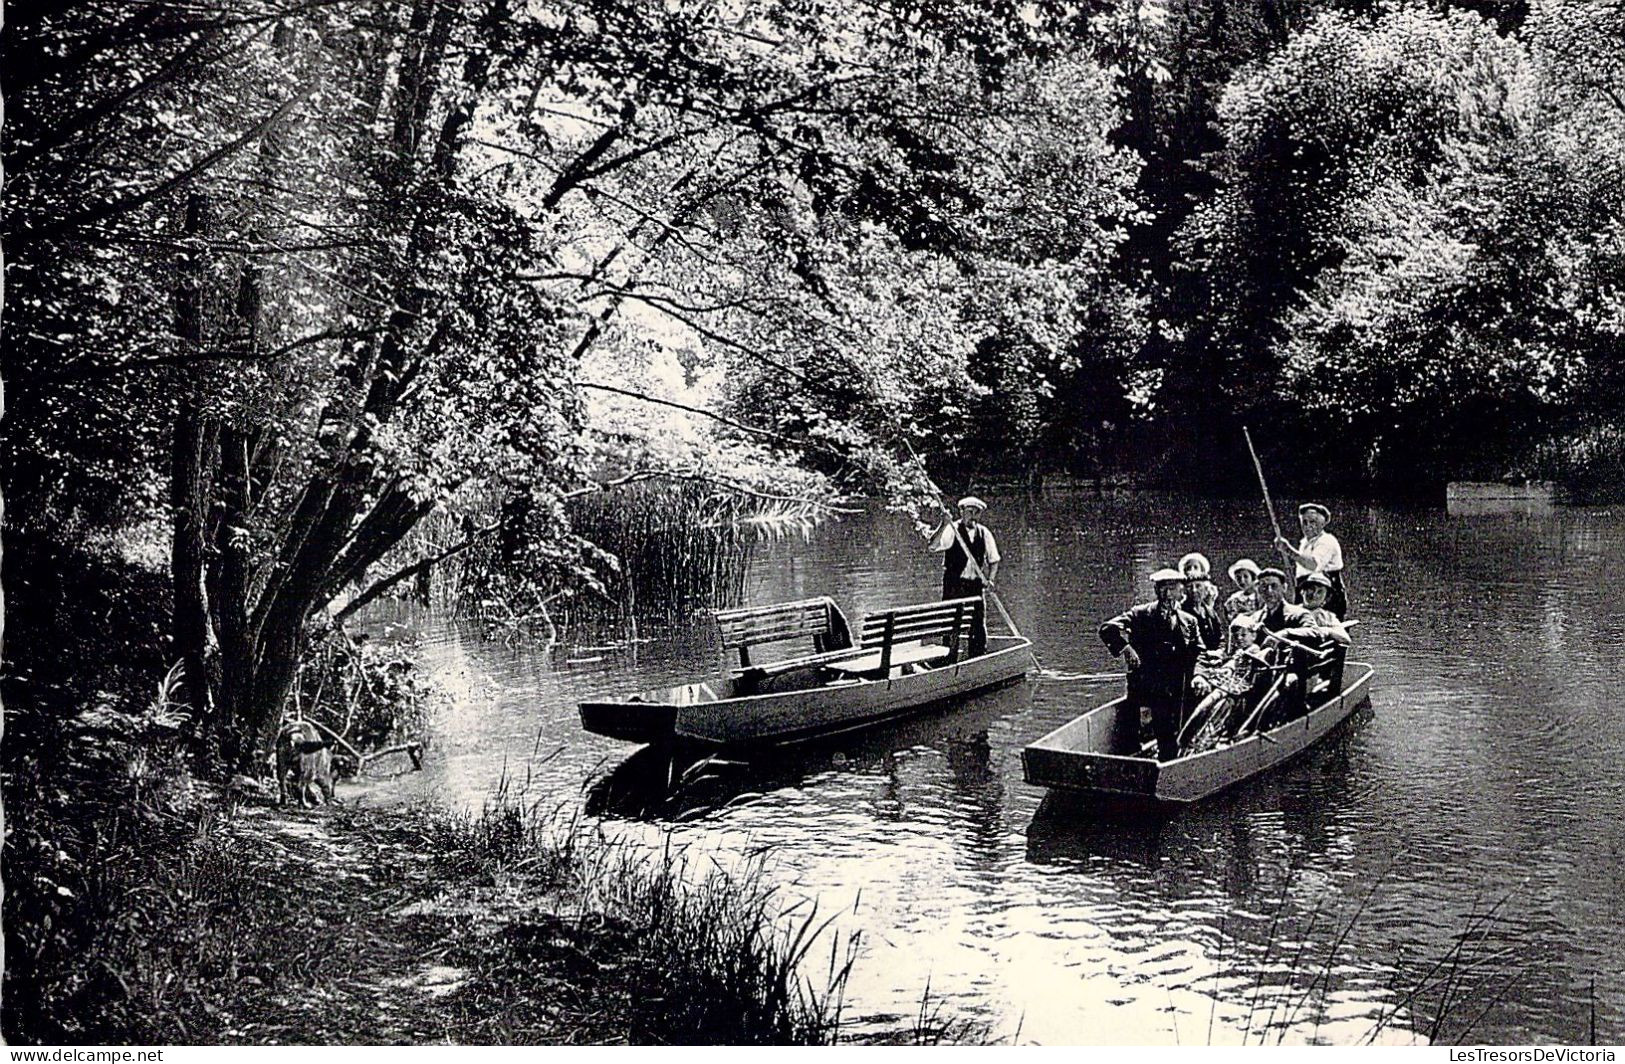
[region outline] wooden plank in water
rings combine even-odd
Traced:
[[[1540,516],[1553,512],[1562,493],[1552,481],[1525,481],[1514,484],[1498,481],[1452,481],[1445,485],[1445,512],[1451,517],[1483,517],[1497,513],[1529,513]]]
[[[1551,502],[1556,501],[1556,486],[1552,481],[1490,482],[1455,481],[1448,483],[1446,490],[1446,501],[1508,500],[1533,500]]]
[[[1448,483],[1446,490],[1446,511],[1450,517],[1467,517],[1506,514],[1546,515],[1553,512],[1560,494],[1556,485],[1548,481],[1534,481],[1519,483],[1457,481]]]

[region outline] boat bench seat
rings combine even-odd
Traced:
[[[892,647],[890,657],[883,666],[882,659],[885,649],[870,650],[856,657],[846,656],[827,662],[827,667],[837,672],[856,675],[871,674],[889,674],[890,670],[901,666],[923,664],[948,658],[951,652],[949,647],[938,644],[921,644],[912,642],[899,644]]]
[[[866,615],[861,630],[861,645],[867,649],[880,651],[874,670],[884,676],[894,664],[928,661],[945,656],[950,664],[958,660],[961,637],[968,637],[985,606],[979,596],[895,608]],[[946,642],[942,647],[922,647],[923,640],[940,638]]]
[[[795,669],[853,653],[851,635],[845,617],[832,599],[825,596],[782,604],[717,611],[715,615],[724,651],[737,649],[740,663],[731,670],[735,675],[750,671],[765,674]],[[814,651],[811,655],[758,665],[751,661],[751,648],[798,638],[812,638]]]

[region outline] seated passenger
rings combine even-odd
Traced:
[[[1256,644],[1256,629],[1242,619],[1235,625],[1228,641],[1237,648],[1222,664],[1201,670],[1192,685],[1200,700],[1181,733],[1182,755],[1213,749],[1234,736],[1236,730],[1248,717],[1273,680],[1268,652]]]
[[[1303,672],[1308,662],[1295,650],[1304,644],[1284,633],[1289,629],[1308,624],[1308,614],[1305,609],[1286,600],[1288,576],[1280,569],[1271,567],[1260,570],[1257,586],[1262,607],[1254,613],[1243,615],[1257,630],[1275,665],[1284,666],[1279,691],[1271,697],[1258,724],[1258,730],[1263,731],[1303,714],[1306,703],[1303,694]]]
[[[1241,558],[1229,567],[1228,574],[1237,590],[1225,599],[1220,615],[1227,627],[1232,625],[1239,615],[1257,611],[1262,605],[1257,588],[1259,566],[1249,558]]]
[[[1323,676],[1328,682],[1323,695],[1329,697],[1340,692],[1347,650],[1352,641],[1344,624],[1326,605],[1333,586],[1331,580],[1317,571],[1303,578],[1300,595],[1307,616],[1303,625],[1282,631],[1283,635],[1300,640],[1311,646],[1329,649],[1333,652],[1320,662],[1307,661],[1305,671],[1306,680],[1312,685]]]
[[[1184,556],[1179,563],[1179,569],[1185,578],[1187,595],[1183,608],[1196,619],[1203,649],[1210,662],[1215,664],[1222,656],[1225,637],[1225,622],[1216,610],[1217,590],[1210,578],[1210,564],[1203,554],[1193,552]]]

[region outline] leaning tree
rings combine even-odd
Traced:
[[[331,0],[221,4],[99,1],[72,6],[11,4],[7,55],[41,54],[42,63],[5,70],[11,115],[4,238],[13,257],[6,357],[15,413],[5,441],[7,489],[46,525],[67,512],[110,525],[152,512],[169,522],[173,639],[190,701],[226,761],[246,768],[264,756],[311,638],[398,582],[495,533],[516,544],[535,580],[558,579],[589,567],[589,547],[570,533],[565,502],[598,486],[583,443],[583,393],[621,391],[637,402],[663,399],[583,372],[584,361],[607,346],[689,342],[722,373],[709,415],[723,435],[749,443],[762,471],[808,457],[829,477],[886,462],[899,431],[978,389],[965,370],[977,343],[998,328],[1063,353],[1079,298],[1097,286],[1127,202],[1133,161],[1106,144],[1111,88],[1079,50],[1075,12],[1063,5],[902,4],[866,9],[862,23],[803,0],[780,0],[727,13],[708,3],[572,0],[539,8],[503,0]],[[497,520],[463,519],[453,540],[404,558],[400,547],[430,512],[472,497],[502,500]],[[651,472],[628,462],[613,481]]]

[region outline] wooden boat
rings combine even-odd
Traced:
[[[979,597],[894,608],[865,616],[859,643],[851,646],[844,617],[830,599],[817,599],[717,614],[724,649],[739,649],[739,663],[717,679],[579,705],[583,728],[598,734],[638,743],[692,743],[721,749],[790,744],[862,728],[1022,679],[1034,664],[1030,641],[1016,636],[990,636],[985,653],[962,657],[961,647],[983,606]],[[773,662],[752,662],[750,652],[755,647],[809,634],[814,638],[814,654]]]
[[[1373,666],[1349,661],[1345,667],[1341,692],[1324,699],[1307,714],[1260,733],[1255,733],[1217,748],[1163,762],[1142,752],[1140,711],[1121,697],[1083,714],[1031,744],[1023,752],[1024,777],[1028,783],[1107,797],[1166,803],[1193,803],[1284,763],[1317,743],[1368,701]]]

